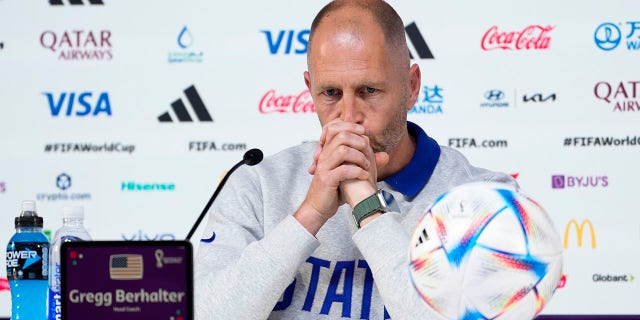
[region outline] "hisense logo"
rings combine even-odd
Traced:
[[[143,192],[162,191],[175,191],[175,183],[143,183],[132,181],[123,181],[121,184],[121,191]]]
[[[68,4],[73,5],[84,5],[86,1],[90,6],[91,5],[104,5],[103,1],[101,0],[85,0],[85,1],[81,0],[67,0]],[[63,0],[49,0],[50,5],[64,5]]]

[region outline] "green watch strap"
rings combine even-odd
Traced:
[[[354,207],[353,212],[353,216],[357,226],[360,228],[360,224],[362,220],[371,215],[377,212],[388,212],[389,210],[380,189],[377,192],[361,201]]]

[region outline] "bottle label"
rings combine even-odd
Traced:
[[[48,280],[49,242],[16,242],[7,247],[6,258],[7,276],[8,280]]]

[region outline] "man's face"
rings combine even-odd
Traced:
[[[384,42],[384,36],[378,26],[372,23],[358,26],[356,31],[348,26],[342,28],[328,17],[317,28],[309,53],[308,62],[309,71],[305,73],[305,81],[311,93],[321,124],[325,124],[337,118],[361,124],[366,128],[374,152],[384,151],[389,152],[393,150],[406,131],[406,113],[415,101],[410,101],[409,74],[409,66],[394,59],[394,55],[390,54]]]

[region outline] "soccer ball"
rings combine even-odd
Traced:
[[[532,319],[539,313],[555,292],[562,275],[562,246],[560,237],[549,217],[541,206],[509,185],[483,182],[466,184],[453,189],[438,198],[426,212],[412,235],[410,251],[410,273],[414,286],[427,304],[446,319]]]

